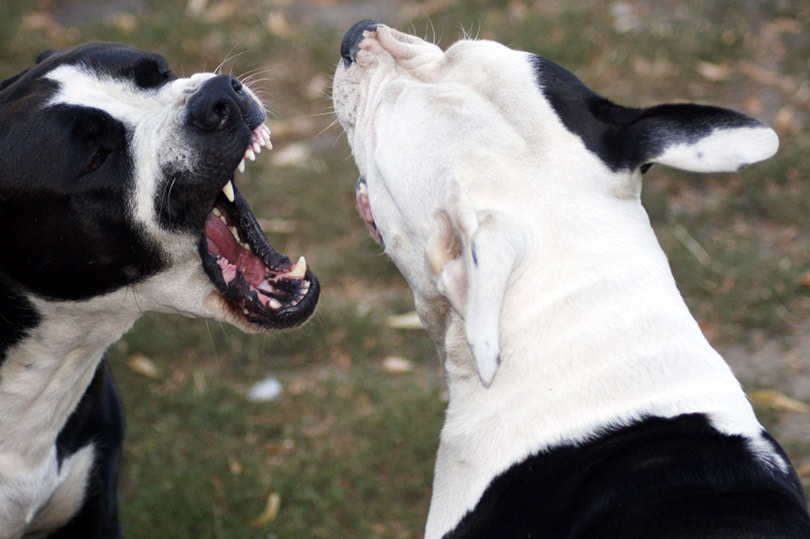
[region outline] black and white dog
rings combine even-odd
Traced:
[[[302,258],[294,264],[269,245],[242,195],[233,187],[234,172],[270,144],[264,109],[252,93],[235,78],[207,73],[177,79],[162,57],[119,44],[99,43],[44,54],[33,67],[4,82],[0,91],[0,416],[0,538],[41,537],[119,537],[116,488],[124,420],[113,382],[101,354],[146,311],[160,311],[223,320],[248,331],[291,328],[303,322],[314,312],[320,286]]]
[[[333,101],[361,175],[357,193],[359,211],[413,289],[418,315],[438,346],[448,381],[450,398],[438,453],[426,538],[622,538],[809,538],[810,520],[800,481],[780,447],[764,432],[733,373],[706,340],[682,300],[640,201],[641,175],[653,162],[695,172],[732,172],[773,155],[779,143],[774,132],[756,120],[728,110],[686,103],[631,110],[614,104],[591,91],[572,74],[551,61],[489,41],[462,40],[446,50],[373,21],[363,21],[346,33],[334,82]]]

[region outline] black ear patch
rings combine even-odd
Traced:
[[[636,115],[635,111],[618,106],[592,91],[573,74],[561,66],[547,59],[535,55],[531,57],[538,84],[544,94],[567,129],[581,138],[587,149],[598,156],[613,171],[632,168],[630,159],[625,156],[622,144],[616,144],[618,131],[626,123],[633,120]]]
[[[778,145],[775,134],[765,125],[751,117],[723,108],[688,103],[678,104],[665,104],[643,109],[628,108],[616,104],[590,90],[576,76],[557,64],[538,56],[531,56],[538,85],[567,129],[581,138],[586,148],[601,159],[612,171],[631,171],[640,168],[643,173],[655,162],[679,168],[701,172],[737,170],[745,165],[770,157]],[[750,133],[762,141],[762,149],[756,143],[744,144]],[[704,143],[716,134],[724,143]],[[673,159],[668,153],[677,147],[677,156]]]

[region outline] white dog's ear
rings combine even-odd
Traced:
[[[692,104],[668,104],[641,110],[636,117],[619,129],[614,139],[632,168],[643,167],[656,163],[693,172],[735,172],[749,165],[768,158],[776,153],[779,143],[777,134],[767,126],[748,116],[728,109]]]
[[[598,156],[614,171],[640,169],[644,171],[652,164],[657,163],[694,172],[734,172],[746,166],[771,157],[778,149],[778,137],[774,131],[754,118],[728,109],[688,103],[660,105],[648,108],[628,108],[615,104],[592,91],[570,72],[557,64],[538,56],[532,56],[532,60],[540,89],[568,130],[580,137],[587,148]]]
[[[500,320],[503,301],[515,263],[523,251],[522,233],[507,215],[491,212],[477,212],[466,194],[453,184],[446,206],[447,212],[436,216],[438,225],[428,242],[427,259],[430,271],[437,278],[437,288],[464,319],[466,341],[474,358],[480,379],[486,388],[490,385],[500,365]]]

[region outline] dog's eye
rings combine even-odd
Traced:
[[[112,152],[109,150],[98,150],[94,155],[89,164],[82,172],[81,175],[84,175],[92,173],[99,169],[103,165],[107,158]]]

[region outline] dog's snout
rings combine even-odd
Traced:
[[[341,43],[341,57],[343,58],[345,66],[347,67],[356,60],[356,56],[359,45],[363,39],[365,31],[373,30],[380,24],[372,19],[367,19],[359,22],[352,26],[345,34]]]
[[[213,131],[225,129],[234,123],[250,117],[252,100],[245,92],[241,82],[232,76],[221,75],[212,78],[204,83],[189,100],[187,106],[188,120],[190,124],[204,131]]]

